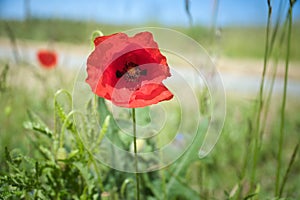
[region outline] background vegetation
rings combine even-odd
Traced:
[[[33,19],[27,22],[17,21],[0,21],[0,37],[7,37],[7,23],[17,38],[21,39],[39,41],[48,41],[63,42],[75,44],[86,44],[89,42],[91,33],[95,30],[103,30],[107,34],[128,30],[136,27],[128,25],[118,26],[107,24],[99,24],[95,22],[69,21],[54,19],[43,20],[37,19]],[[264,55],[264,50],[263,45],[265,41],[265,27],[226,27],[220,29],[217,34],[216,39],[222,54],[224,56],[235,58],[251,58],[262,59]],[[213,38],[215,34],[210,28],[198,26],[193,26],[191,27],[168,27],[181,32],[182,32],[196,40],[207,49],[209,49]],[[297,44],[299,44],[300,42],[298,35],[300,35],[300,24],[295,23],[293,26],[292,32],[291,51],[290,59],[293,60],[299,61],[300,57],[300,51]],[[161,26],[155,23],[146,25],[144,26]]]
[[[67,91],[71,91],[76,74],[75,70],[60,67],[51,71],[40,69],[25,61],[17,63],[6,60],[0,60],[0,106],[1,110],[0,121],[0,199],[134,199],[134,175],[117,171],[106,167],[94,160],[92,154],[93,149],[86,149],[78,138],[76,129],[70,116],[71,108]],[[154,172],[141,175],[143,199],[298,199],[300,195],[300,184],[298,151],[300,126],[300,111],[299,96],[289,96],[282,110],[282,102],[285,96],[273,95],[267,100],[267,91],[262,91],[256,96],[250,95],[242,98],[237,94],[228,94],[226,120],[221,137],[212,154],[200,161],[197,157],[197,148],[191,148],[185,155],[170,167]],[[277,42],[282,34],[283,42],[272,43],[266,36],[266,27],[223,28],[217,43],[221,56],[233,58],[261,59],[267,62],[281,60],[298,62],[300,58],[299,40],[300,24],[294,24],[291,32],[283,26],[277,33],[271,27],[269,37],[275,32]],[[0,21],[0,37],[12,39],[19,40],[63,43],[81,45],[89,45],[91,32],[98,28],[107,33],[117,32],[131,28],[130,26],[117,26],[70,21],[33,19],[25,22],[13,21]],[[187,34],[208,48],[211,43],[211,30],[201,27],[171,27]],[[66,141],[60,146],[61,139],[57,135],[65,134]],[[282,142],[282,157],[278,158],[280,142]],[[114,125],[103,121],[104,127],[108,129]],[[276,188],[277,177],[279,177],[280,189]],[[281,129],[282,123],[284,123],[284,138]],[[278,174],[278,160],[282,164]],[[290,47],[290,55],[285,53]],[[264,119],[265,108],[268,115]],[[288,40],[289,32],[293,36]],[[273,43],[273,54],[270,50]],[[281,55],[276,53],[282,50]]]

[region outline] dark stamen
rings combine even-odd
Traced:
[[[142,70],[138,67],[139,65],[133,62],[127,62],[123,68],[122,71],[118,70],[117,70],[115,74],[117,78],[121,78],[124,74],[125,76],[125,77],[128,82],[136,82],[140,76],[145,76],[147,75],[147,71],[146,69]]]
[[[116,72],[116,76],[117,78],[121,78],[124,74],[124,73],[118,70]]]
[[[139,66],[137,64],[132,62],[129,62],[125,64],[126,71],[127,70],[131,68]]]

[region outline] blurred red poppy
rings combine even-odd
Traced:
[[[88,76],[86,80],[95,94],[99,96],[112,101],[115,105],[130,108],[142,107],[158,103],[159,102],[172,99],[173,95],[162,82],[166,78],[171,76],[168,64],[165,56],[162,55],[159,49],[150,32],[142,32],[130,37],[123,33],[117,33],[112,35],[97,37],[94,41],[95,49],[89,56],[87,62],[87,70]]]
[[[56,52],[48,50],[39,50],[37,53],[37,57],[39,62],[41,65],[42,66],[46,68],[52,68],[56,66],[57,64],[57,56]]]

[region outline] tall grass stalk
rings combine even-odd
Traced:
[[[269,39],[271,23],[272,8],[270,0],[267,1],[268,5],[268,17],[266,31],[266,38],[265,49],[264,60],[262,76],[259,93],[258,100],[258,106],[256,116],[254,133],[253,152],[252,169],[251,174],[250,187],[252,190],[256,181],[256,177],[257,161],[260,150],[261,142],[260,134],[261,118],[261,114],[263,107],[263,99],[265,80],[267,68],[267,64],[269,52]]]
[[[15,35],[13,31],[7,22],[6,24],[5,22],[5,27],[8,37],[10,41],[11,46],[14,58],[16,63],[20,63],[20,54],[19,56],[17,41]]]
[[[288,177],[289,174],[292,166],[295,160],[299,147],[299,143],[300,144],[299,142],[294,149],[293,153],[291,157],[290,161],[285,174],[283,178],[283,180],[280,188],[279,195],[280,196],[282,196],[282,192],[283,194],[284,187],[287,181]]]
[[[276,77],[278,67],[279,55],[280,55],[283,44],[283,43],[285,36],[285,30],[287,25],[287,21],[286,19],[283,28],[283,30],[280,37],[278,47],[276,53],[275,51],[274,64],[273,71],[272,71],[270,87],[265,101],[265,107],[263,115],[262,126],[261,131],[262,129],[261,139],[265,130],[266,122],[267,119],[270,106],[271,98],[273,93],[274,85]],[[269,54],[268,55],[270,58],[274,48],[275,42],[280,25],[281,18],[283,9],[283,1],[280,1],[280,4],[278,10],[278,15],[274,29],[270,42]]]
[[[280,117],[281,115],[281,120],[279,132],[279,140],[277,158],[276,180],[275,183],[275,196],[276,196],[280,197],[280,193],[279,189],[280,183],[280,178],[282,159],[283,142],[284,138],[285,118],[286,97],[287,91],[288,73],[289,65],[290,53],[290,49],[292,25],[292,11],[295,1],[291,0],[290,0],[290,4],[288,14],[288,23],[287,44],[287,50],[285,62],[285,68],[284,83],[282,101],[281,110]]]
[[[191,27],[193,23],[193,19],[190,11],[190,1],[189,0],[185,0],[185,11],[188,17],[189,21],[189,23],[190,27]]]
[[[161,199],[167,199],[167,195],[166,182],[166,178],[165,173],[162,169],[160,173],[162,186],[163,194],[163,198]]]
[[[281,52],[285,36],[286,32],[285,32],[287,24],[287,20],[284,24],[282,35],[281,35],[278,47],[278,51],[276,53],[275,57],[273,70],[271,80],[270,86],[265,102],[266,102],[265,106],[266,105],[263,116],[262,125],[262,132],[264,132],[266,124],[267,124],[266,122],[270,106],[271,100],[272,95],[275,81],[278,67],[279,56]],[[261,136],[262,138],[262,135]]]
[[[246,146],[243,157],[244,158],[242,166],[242,168],[239,179],[238,188],[237,194],[235,199],[237,200],[243,198],[241,197],[244,187],[245,175],[246,175],[248,163],[249,163],[248,154],[251,150],[251,139],[250,134],[248,134],[245,141],[246,145],[244,146]],[[248,119],[248,128],[247,133],[252,133],[253,129],[253,127],[250,119]]]
[[[219,8],[219,0],[214,0],[213,3],[212,16],[212,20],[211,31],[210,29],[211,33],[211,44],[214,44],[215,41],[214,41],[216,38],[217,23]]]

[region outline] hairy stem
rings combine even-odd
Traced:
[[[140,200],[140,192],[139,187],[140,189],[139,179],[138,166],[137,149],[136,138],[137,140],[136,133],[136,121],[135,108],[132,108],[132,114],[133,126],[134,142],[134,148],[135,164],[135,169],[136,185],[136,199],[139,200]]]

